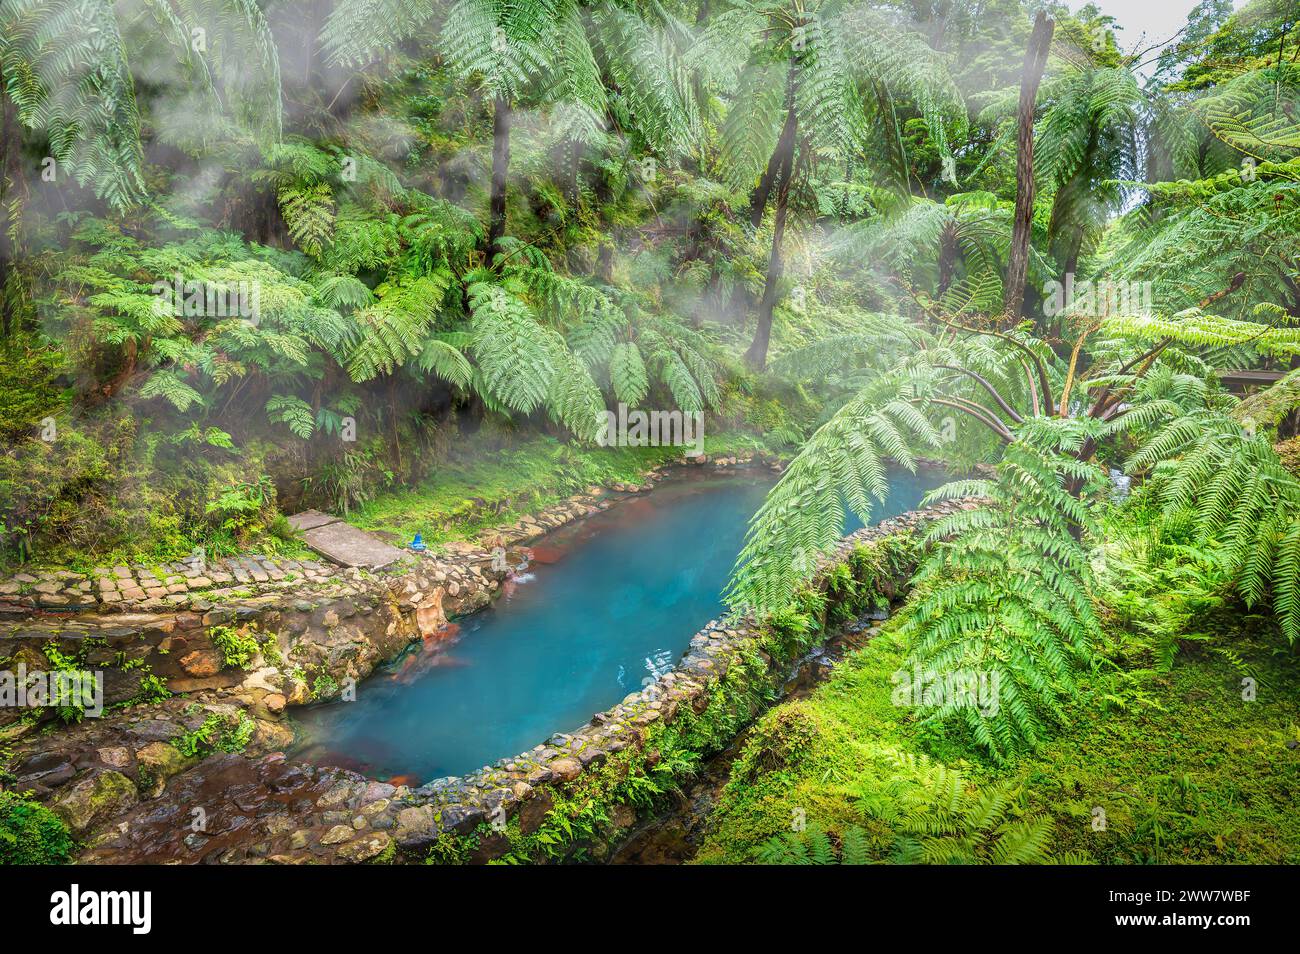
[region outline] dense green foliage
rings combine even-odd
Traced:
[[[1242,722],[1188,710],[1227,668],[1291,693],[1300,616],[1300,371],[1300,24],[1288,0],[1204,0],[1170,42],[1145,50],[1095,7],[1025,0],[495,0],[188,0],[117,5],[81,0],[0,0],[0,433],[0,565],[104,563],[298,547],[282,515],[310,504],[350,515],[360,526],[443,543],[598,484],[635,480],[681,447],[597,447],[603,413],[615,407],[704,415],[707,452],[763,447],[793,459],[750,527],[726,600],[797,644],[810,632],[804,585],[853,512],[865,521],[888,491],[887,466],[935,456],[974,474],[934,494],[964,505],[928,533],[896,624],[814,700],[782,710],[761,725],[726,796],[710,856],[792,862],[1150,860],[1167,857],[1295,860],[1294,838],[1270,809],[1233,801],[1231,779],[1176,727],[1184,719],[1254,747],[1285,732],[1270,698]],[[1102,846],[1077,839],[1048,793],[1068,784],[1092,794],[1104,763],[1129,785],[1121,838]],[[1144,731],[1178,741],[1150,784],[1116,741]],[[919,674],[939,688],[904,712],[879,696],[895,669]],[[1046,762],[1106,724],[1113,744],[1071,775]],[[1187,806],[1196,803],[1224,824],[1210,853]],[[805,807],[811,828],[787,833],[774,819]],[[1282,828],[1277,849],[1262,849],[1254,824]],[[1234,754],[1232,768],[1254,784],[1260,766]],[[1294,772],[1293,747],[1261,757]],[[221,649],[236,664],[249,648],[231,640]]]
[[[2,791],[0,795],[0,864],[38,865],[49,864],[64,864],[70,862],[73,846],[72,839],[66,826],[51,810],[14,792]]]

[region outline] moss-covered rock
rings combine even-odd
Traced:
[[[113,817],[127,811],[140,800],[136,784],[120,773],[113,771],[104,771],[75,783],[67,794],[52,807],[54,811],[75,835],[80,836],[89,830],[97,820]]]

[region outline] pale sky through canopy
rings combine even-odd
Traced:
[[[1187,16],[1200,0],[1092,0],[1092,4],[1104,14],[1113,17],[1124,30],[1116,34],[1120,49],[1127,52],[1169,42],[1186,22]],[[1087,0],[1069,0],[1069,8],[1076,12],[1087,4]],[[1239,9],[1246,0],[1234,0],[1234,8]]]

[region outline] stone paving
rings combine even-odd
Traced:
[[[302,560],[250,554],[204,562],[195,558],[149,566],[96,567],[87,574],[64,570],[36,570],[16,574],[0,584],[0,614],[29,613],[34,610],[53,612],[132,612],[190,608],[197,597],[219,600],[256,596],[262,593],[306,588],[335,579],[340,569],[320,560]]]

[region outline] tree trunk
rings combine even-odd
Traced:
[[[783,262],[781,254],[781,247],[787,214],[789,182],[787,177],[778,189],[774,230],[764,292],[758,311],[758,322],[754,339],[745,356],[747,363],[755,370],[762,371],[765,367],[778,288],[783,272]]]
[[[608,207],[614,202],[614,192],[610,184],[606,170],[593,161],[589,164],[587,172],[591,182],[595,200],[597,220],[601,237],[597,252],[596,269],[596,276],[603,284],[613,284],[615,235],[614,228],[608,221]]]
[[[794,111],[794,93],[796,85],[797,64],[791,63],[788,69],[786,81],[786,96],[787,116],[773,153],[759,182],[751,194],[750,201],[750,222],[756,229],[760,226],[773,186],[777,184],[783,158],[786,153],[792,150],[796,128],[796,119]]]
[[[750,222],[756,228],[760,227],[766,206],[770,198],[772,186],[777,172],[778,160],[781,150],[779,141],[759,182],[751,194],[750,201]]]
[[[1018,130],[1016,171],[1017,189],[1013,228],[1004,298],[1006,314],[1018,320],[1023,310],[1034,199],[1033,156],[1033,130],[1036,95],[1044,70],[1055,23],[1040,11],[1036,17],[1025,56],[1018,110]]]
[[[494,98],[493,133],[493,157],[489,217],[489,229],[486,248],[490,265],[493,256],[503,251],[500,247],[500,242],[505,233],[506,221],[506,188],[510,156],[509,132],[511,113],[510,103],[502,95]]]
[[[761,372],[765,367],[775,304],[783,271],[781,249],[788,210],[788,200],[793,171],[797,125],[794,70],[792,66],[787,83],[787,114],[774,157],[777,161],[776,174],[776,209],[772,242],[763,296],[759,304],[757,329],[753,341],[745,356],[750,367]]]
[[[576,219],[579,210],[580,190],[580,172],[583,144],[575,139],[569,142],[568,157],[568,165],[565,171],[566,179],[566,200],[570,207],[569,212],[571,217]]]
[[[942,297],[951,286],[960,252],[955,228],[949,226],[944,229],[941,235],[938,262],[938,277],[937,296]]]
[[[13,296],[8,286],[18,258],[15,242],[11,238],[10,207],[18,202],[16,194],[25,188],[21,162],[22,134],[16,107],[5,90],[4,77],[0,74],[0,340],[7,340],[15,331],[17,326]]]

